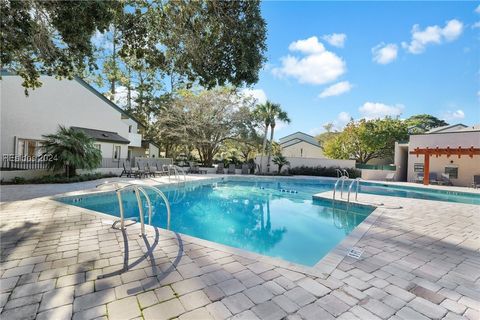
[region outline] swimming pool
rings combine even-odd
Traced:
[[[165,193],[171,204],[171,230],[203,239],[239,248],[309,266],[313,266],[342,240],[373,211],[374,207],[352,205],[347,209],[344,204],[337,203],[333,207],[331,201],[323,200],[311,200],[314,194],[332,190],[336,179],[328,178],[292,178],[270,177],[255,178],[241,177],[230,177],[223,179],[209,179],[198,182],[189,182],[184,185],[158,186]],[[476,194],[403,186],[361,181],[359,193],[363,193],[441,201],[456,202],[480,205],[480,195]],[[118,201],[114,192],[74,197],[65,197],[57,200],[65,203],[116,216],[119,215]],[[153,226],[166,227],[166,210],[164,204],[155,194],[151,194],[154,207],[152,222]],[[138,217],[137,199],[131,192],[123,196],[126,217]]]
[[[171,230],[218,243],[309,266],[313,266],[343,239],[373,211],[373,207],[355,205],[348,208],[344,205],[332,206],[332,201],[312,200],[312,194],[332,189],[332,182],[319,180],[277,180],[227,179],[194,183],[188,183],[184,186],[158,187],[166,194],[171,206]],[[58,199],[62,202],[116,216],[119,215],[118,200],[113,192],[77,197],[67,197]],[[154,206],[152,224],[159,227],[166,227],[166,209],[162,201],[155,194],[151,194]],[[131,192],[125,192],[123,199],[126,217],[138,217],[138,210],[135,195]]]

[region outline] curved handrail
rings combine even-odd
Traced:
[[[342,169],[343,173],[343,175],[347,177],[349,179],[350,179],[348,171],[346,169]]]
[[[133,189],[135,193],[139,210],[140,219],[141,227],[141,231],[142,235],[145,235],[144,218],[143,207],[141,199],[140,193],[144,195],[145,199],[147,200],[148,214],[149,224],[151,224],[152,214],[152,206],[150,198],[148,194],[144,189],[150,189],[160,196],[164,202],[166,206],[167,212],[167,229],[170,229],[171,215],[170,203],[169,203],[168,199],[162,191],[155,187],[143,184],[131,184],[131,183],[119,187],[115,190],[119,204],[121,229],[125,228],[124,227],[124,211],[122,197],[121,192],[127,189]],[[103,183],[98,186],[114,185],[118,186],[119,182],[112,182],[108,183]]]
[[[339,178],[343,176],[343,174],[342,170],[341,170],[337,168],[336,170],[335,168],[335,170],[337,174],[337,178]]]
[[[343,198],[343,188],[345,179],[347,179],[347,177],[346,176],[342,176],[338,178],[334,186],[333,195],[333,202],[335,199],[336,191],[339,183],[342,182],[341,189],[341,198]]]
[[[348,189],[348,193],[347,200],[348,204],[350,201],[350,196],[352,188],[355,184],[356,182],[356,190],[355,197],[355,201],[357,201],[358,195],[359,186],[361,178],[356,178],[354,181],[353,179]]]

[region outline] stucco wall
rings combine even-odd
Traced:
[[[293,157],[314,158],[325,158],[322,149],[319,147],[306,142],[300,142],[293,145],[286,147],[282,148],[282,154],[286,157]]]
[[[451,148],[460,147],[471,147],[480,148],[480,131],[474,132],[465,132],[418,135],[413,135],[410,137],[409,152],[418,147],[423,148],[427,147],[432,148],[438,147],[443,148],[450,146]],[[473,180],[473,175],[480,175],[480,156],[475,156],[472,158],[465,156],[458,158],[458,156],[449,156],[443,155],[438,157],[430,156],[430,172],[435,172],[439,175],[444,172],[446,166],[458,166],[458,179],[451,179],[452,183],[457,186],[470,186]],[[413,181],[417,175],[414,171],[414,163],[424,163],[424,157],[408,154],[408,181]]]
[[[1,150],[2,154],[10,154],[15,152],[14,137],[25,139],[31,139],[42,140],[42,135],[56,132],[58,125],[83,127],[116,132],[128,140],[128,124],[121,119],[121,113],[113,108],[75,80],[58,80],[53,77],[43,76],[39,80],[44,84],[39,89],[29,90],[29,96],[25,96],[21,78],[17,76],[4,76],[1,81]],[[121,157],[127,157],[127,145],[123,145]]]

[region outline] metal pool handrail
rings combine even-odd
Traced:
[[[136,196],[139,211],[141,227],[141,235],[145,235],[144,217],[142,201],[141,198],[140,193],[143,194],[147,202],[148,212],[149,224],[151,224],[152,211],[152,206],[150,197],[144,189],[151,189],[161,197],[164,202],[166,206],[167,212],[167,229],[170,229],[171,213],[169,201],[165,195],[162,191],[155,187],[143,184],[142,185],[136,184],[126,184],[126,185],[119,187],[115,190],[119,204],[120,216],[120,220],[121,228],[124,229],[125,228],[124,217],[124,210],[121,192],[128,189],[133,189]],[[108,182],[98,185],[97,187],[109,185],[116,186],[123,182]]]
[[[341,196],[339,197],[343,198],[344,181],[348,178],[345,176],[340,176],[342,177],[338,178],[334,186],[333,195],[333,201],[335,201],[335,197],[337,188],[339,183],[341,182]]]
[[[352,188],[355,184],[356,183],[355,201],[357,201],[358,195],[359,186],[361,178],[356,178],[354,181],[353,179],[348,189],[347,203],[351,202],[350,201],[350,196]]]
[[[181,168],[175,165],[169,165],[169,169],[172,169],[173,169],[175,177],[175,178],[178,182],[179,178],[178,177],[179,175],[179,171],[183,174],[184,180],[185,183],[186,181],[186,175],[185,171]],[[170,180],[170,170],[169,171],[169,182]]]

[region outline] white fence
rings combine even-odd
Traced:
[[[349,168],[355,168],[356,161],[354,160],[329,159],[325,158],[316,158],[294,157],[285,157],[290,163],[290,165],[282,167],[282,171],[286,170],[289,168],[293,168],[305,166],[306,167],[336,167],[348,169]],[[278,171],[278,166],[271,161],[270,162],[270,172],[274,172]],[[266,172],[267,166],[267,155],[263,159],[263,171]],[[260,165],[261,156],[257,156],[255,160],[256,165]]]

